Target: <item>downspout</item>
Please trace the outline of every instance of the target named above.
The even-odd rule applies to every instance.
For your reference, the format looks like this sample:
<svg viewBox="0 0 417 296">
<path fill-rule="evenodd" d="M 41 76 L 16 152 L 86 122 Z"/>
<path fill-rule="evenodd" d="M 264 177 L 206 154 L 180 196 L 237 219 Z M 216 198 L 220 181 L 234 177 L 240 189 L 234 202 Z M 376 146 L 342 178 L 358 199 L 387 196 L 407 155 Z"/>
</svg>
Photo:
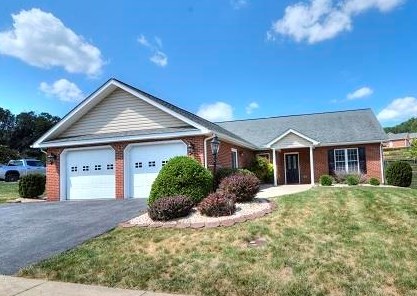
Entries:
<svg viewBox="0 0 417 296">
<path fill-rule="evenodd" d="M 380 152 L 381 166 L 381 183 L 384 184 L 385 184 L 385 180 L 384 167 L 384 163 L 383 146 L 381 142 L 380 148 Z"/>
<path fill-rule="evenodd" d="M 213 135 L 204 139 L 204 165 L 207 170 L 208 168 L 208 164 L 207 147 L 207 141 L 213 139 L 214 137 Z"/>
</svg>

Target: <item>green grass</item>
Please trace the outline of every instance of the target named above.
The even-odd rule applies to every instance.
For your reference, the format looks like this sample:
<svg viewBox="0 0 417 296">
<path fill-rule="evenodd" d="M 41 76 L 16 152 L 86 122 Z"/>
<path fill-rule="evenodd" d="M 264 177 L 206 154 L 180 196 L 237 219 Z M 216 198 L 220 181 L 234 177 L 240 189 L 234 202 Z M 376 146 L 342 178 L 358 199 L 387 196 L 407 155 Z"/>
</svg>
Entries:
<svg viewBox="0 0 417 296">
<path fill-rule="evenodd" d="M 0 181 L 0 204 L 3 203 L 4 203 L 9 200 L 13 200 L 19 198 L 18 189 L 18 183 L 16 182 L 9 183 Z"/>
<path fill-rule="evenodd" d="M 118 287 L 200 295 L 404 295 L 417 295 L 417 190 L 367 187 L 350 187 L 346 188 L 316 188 L 306 192 L 277 199 L 278 207 L 275 212 L 258 220 L 239 224 L 232 227 L 202 230 L 156 229 L 116 229 L 67 252 L 20 271 L 21 276 Z M 267 238 L 267 244 L 258 248 L 248 248 L 248 242 L 259 237 Z"/>
</svg>

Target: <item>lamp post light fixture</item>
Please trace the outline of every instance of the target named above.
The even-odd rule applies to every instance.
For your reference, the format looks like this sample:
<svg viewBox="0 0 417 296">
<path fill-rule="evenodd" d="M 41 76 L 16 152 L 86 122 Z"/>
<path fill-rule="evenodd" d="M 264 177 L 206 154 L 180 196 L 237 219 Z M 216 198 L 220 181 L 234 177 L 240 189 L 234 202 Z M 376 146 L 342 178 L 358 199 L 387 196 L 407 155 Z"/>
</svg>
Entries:
<svg viewBox="0 0 417 296">
<path fill-rule="evenodd" d="M 47 155 L 47 160 L 49 164 L 53 164 L 57 158 L 57 156 L 53 153 L 49 153 L 51 154 Z"/>
<path fill-rule="evenodd" d="M 187 144 L 187 152 L 189 156 L 193 155 L 194 153 L 195 147 L 194 149 L 194 144 L 190 142 Z"/>
<path fill-rule="evenodd" d="M 216 134 L 214 136 L 211 142 L 211 150 L 213 158 L 213 190 L 214 192 L 216 188 L 215 176 L 216 172 L 217 158 L 219 150 L 220 142 Z"/>
</svg>

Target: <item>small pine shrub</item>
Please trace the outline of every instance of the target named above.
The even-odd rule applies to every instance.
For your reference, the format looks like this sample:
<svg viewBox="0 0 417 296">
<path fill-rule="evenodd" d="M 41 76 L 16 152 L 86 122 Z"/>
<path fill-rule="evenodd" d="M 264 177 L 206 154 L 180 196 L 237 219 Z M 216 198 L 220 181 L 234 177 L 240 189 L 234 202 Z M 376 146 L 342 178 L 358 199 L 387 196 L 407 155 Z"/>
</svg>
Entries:
<svg viewBox="0 0 417 296">
<path fill-rule="evenodd" d="M 263 182 L 268 183 L 272 183 L 273 181 L 273 173 L 274 175 L 273 165 L 264 157 L 257 156 L 252 162 L 250 168 L 249 166 L 249 170 L 255 174 L 257 178 Z"/>
<path fill-rule="evenodd" d="M 407 162 L 401 161 L 397 161 L 392 163 L 387 167 L 386 172 L 386 179 L 388 184 L 390 185 L 402 187 L 408 187 L 411 185 L 412 179 L 412 169 L 411 165 Z"/>
<path fill-rule="evenodd" d="M 178 218 L 187 216 L 190 212 L 193 206 L 193 201 L 189 198 L 185 196 L 174 196 L 170 197 L 159 198 L 148 207 L 148 213 L 149 217 L 153 220 L 160 221 L 166 221 Z"/>
<path fill-rule="evenodd" d="M 233 175 L 223 179 L 219 186 L 219 190 L 236 196 L 236 202 L 244 202 L 251 201 L 254 199 L 260 188 L 260 183 L 259 179 L 255 176 L 251 175 Z"/>
<path fill-rule="evenodd" d="M 360 181 L 359 176 L 356 174 L 351 174 L 347 176 L 346 179 L 347 184 L 350 186 L 358 185 Z"/>
<path fill-rule="evenodd" d="M 320 184 L 323 186 L 331 186 L 333 182 L 333 180 L 331 176 L 327 175 L 322 175 L 320 178 Z"/>
<path fill-rule="evenodd" d="M 45 175 L 37 174 L 29 174 L 29 175 L 21 177 L 19 181 L 18 186 L 19 195 L 24 198 L 36 198 L 43 194 L 45 190 L 46 181 L 46 177 Z"/>
<path fill-rule="evenodd" d="M 160 171 L 152 186 L 148 203 L 150 205 L 160 197 L 183 195 L 187 196 L 196 204 L 210 192 L 212 188 L 213 180 L 212 174 L 198 162 L 194 159 L 186 156 L 180 156 L 170 159 L 168 162 Z"/>
<path fill-rule="evenodd" d="M 374 186 L 378 186 L 380 185 L 380 181 L 376 178 L 372 178 L 369 180 L 369 184 Z"/>
<path fill-rule="evenodd" d="M 213 217 L 226 216 L 232 215 L 236 211 L 235 202 L 236 196 L 225 192 L 218 191 L 209 195 L 209 196 L 202 200 L 198 206 L 198 209 L 202 215 Z"/>
</svg>

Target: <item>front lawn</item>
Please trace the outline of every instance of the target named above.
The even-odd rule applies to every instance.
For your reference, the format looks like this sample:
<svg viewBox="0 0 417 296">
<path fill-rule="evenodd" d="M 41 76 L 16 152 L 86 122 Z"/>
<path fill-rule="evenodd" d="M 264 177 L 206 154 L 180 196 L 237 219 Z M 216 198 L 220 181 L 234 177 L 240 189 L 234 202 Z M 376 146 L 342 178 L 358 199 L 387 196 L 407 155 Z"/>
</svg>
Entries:
<svg viewBox="0 0 417 296">
<path fill-rule="evenodd" d="M 278 209 L 270 215 L 256 221 L 248 222 L 231 227 L 204 230 L 142 229 L 117 229 L 74 249 L 21 271 L 21 276 L 118 287 L 202 295 L 356 295 L 393 295 L 417 293 L 417 190 L 363 187 L 345 188 L 315 188 L 306 192 L 277 199 Z M 266 238 L 266 245 L 256 248 L 248 247 L 248 242 L 257 238 Z"/>
<path fill-rule="evenodd" d="M 10 182 L 12 183 L 0 181 L 0 204 L 5 202 L 9 200 L 13 200 L 19 198 L 18 187 L 18 182 Z"/>
</svg>

